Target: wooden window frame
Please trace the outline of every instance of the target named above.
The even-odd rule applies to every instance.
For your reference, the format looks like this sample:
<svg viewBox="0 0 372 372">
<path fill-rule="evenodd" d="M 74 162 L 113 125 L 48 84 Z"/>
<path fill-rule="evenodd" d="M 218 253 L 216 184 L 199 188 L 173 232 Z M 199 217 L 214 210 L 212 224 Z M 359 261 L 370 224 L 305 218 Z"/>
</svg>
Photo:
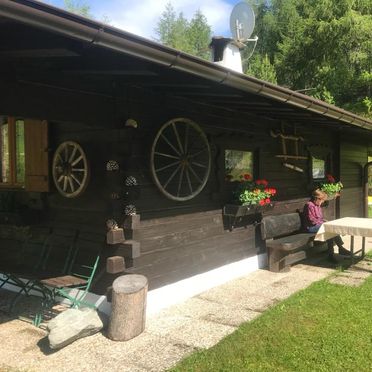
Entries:
<svg viewBox="0 0 372 372">
<path fill-rule="evenodd" d="M 327 170 L 327 159 L 320 157 L 311 156 L 311 162 L 310 160 L 311 165 L 310 169 L 311 175 L 312 180 L 315 181 L 323 180 L 326 178 Z M 314 177 L 314 159 L 318 160 L 323 161 L 324 165 L 324 167 L 323 172 L 324 170 L 324 176 L 320 177 Z"/>
<path fill-rule="evenodd" d="M 257 150 L 251 148 L 247 148 L 240 146 L 228 146 L 223 148 L 222 154 L 223 160 L 223 170 L 224 178 L 225 182 L 229 183 L 240 182 L 237 180 L 227 180 L 226 178 L 225 157 L 226 150 L 230 150 L 243 152 L 247 152 L 252 154 L 252 171 L 249 173 L 252 177 L 252 179 L 256 179 L 258 176 L 259 171 L 258 152 Z"/>
<path fill-rule="evenodd" d="M 7 125 L 8 123 L 8 137 L 9 159 L 9 182 L 0 182 L 0 188 L 11 189 L 9 188 L 16 189 L 21 189 L 25 187 L 25 182 L 21 183 L 17 182 L 17 174 L 16 167 L 17 169 L 16 156 L 16 124 L 17 120 L 25 120 L 20 118 L 5 115 L 8 120 Z"/>
<path fill-rule="evenodd" d="M 323 182 L 326 180 L 326 175 L 332 173 L 333 168 L 332 163 L 332 153 L 331 149 L 326 146 L 318 145 L 308 145 L 309 155 L 309 160 L 308 164 L 309 168 L 308 172 L 309 180 L 311 184 Z M 325 171 L 324 177 L 316 178 L 313 177 L 313 158 L 323 160 L 324 162 L 324 173 Z"/>
<path fill-rule="evenodd" d="M 48 132 L 48 123 L 45 121 L 30 119 L 17 116 L 2 115 L 7 117 L 8 127 L 9 167 L 9 182 L 0 182 L 0 190 L 23 190 L 35 192 L 49 192 L 49 177 Z M 25 170 L 24 183 L 17 182 L 17 168 L 16 139 L 16 124 L 17 120 L 22 120 L 24 124 L 24 140 L 25 162 Z"/>
</svg>

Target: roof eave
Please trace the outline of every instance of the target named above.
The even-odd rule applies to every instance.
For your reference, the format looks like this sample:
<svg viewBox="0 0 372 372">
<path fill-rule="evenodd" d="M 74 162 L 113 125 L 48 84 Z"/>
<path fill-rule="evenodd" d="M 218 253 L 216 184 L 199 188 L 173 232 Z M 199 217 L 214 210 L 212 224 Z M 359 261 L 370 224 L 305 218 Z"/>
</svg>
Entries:
<svg viewBox="0 0 372 372">
<path fill-rule="evenodd" d="M 171 68 L 189 73 L 231 87 L 278 101 L 322 115 L 343 122 L 366 129 L 372 130 L 372 121 L 337 107 L 311 97 L 228 69 L 196 57 L 162 45 L 119 29 L 91 20 L 33 0 L 7 0 L 0 5 L 0 15 L 28 24 L 46 29 L 90 43 L 157 63 Z"/>
</svg>

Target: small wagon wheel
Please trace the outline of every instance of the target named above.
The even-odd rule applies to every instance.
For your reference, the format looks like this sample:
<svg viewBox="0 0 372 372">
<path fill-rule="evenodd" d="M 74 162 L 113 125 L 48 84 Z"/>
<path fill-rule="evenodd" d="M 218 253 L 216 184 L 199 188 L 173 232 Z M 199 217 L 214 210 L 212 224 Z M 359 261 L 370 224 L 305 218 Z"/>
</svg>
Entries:
<svg viewBox="0 0 372 372">
<path fill-rule="evenodd" d="M 191 120 L 183 118 L 177 118 L 169 121 L 162 126 L 155 137 L 152 147 L 151 154 L 151 169 L 152 175 L 156 184 L 162 193 L 171 200 L 180 201 L 190 200 L 200 193 L 206 184 L 210 173 L 211 163 L 211 159 L 210 148 L 207 137 L 199 126 Z"/>
<path fill-rule="evenodd" d="M 54 154 L 52 167 L 53 179 L 56 187 L 60 194 L 68 198 L 74 198 L 81 194 L 85 189 L 87 185 L 89 176 L 89 170 L 87 158 L 82 148 L 77 142 L 67 141 L 59 145 Z"/>
</svg>

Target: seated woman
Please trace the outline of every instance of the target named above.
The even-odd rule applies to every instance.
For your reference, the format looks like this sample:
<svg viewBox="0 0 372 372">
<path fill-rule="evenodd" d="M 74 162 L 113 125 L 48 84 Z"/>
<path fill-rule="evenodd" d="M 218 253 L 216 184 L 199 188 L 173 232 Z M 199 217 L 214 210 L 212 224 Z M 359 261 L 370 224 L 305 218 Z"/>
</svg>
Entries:
<svg viewBox="0 0 372 372">
<path fill-rule="evenodd" d="M 324 222 L 327 221 L 323 218 L 323 214 L 321 206 L 327 198 L 327 195 L 321 190 L 317 189 L 312 192 L 311 199 L 305 204 L 303 212 L 304 219 L 304 223 L 306 231 L 310 233 L 316 233 Z M 335 261 L 333 247 L 335 243 L 338 247 L 338 253 L 341 255 L 350 255 L 349 251 L 343 247 L 343 242 L 340 236 L 338 236 L 328 241 L 328 252 L 330 261 Z"/>
</svg>

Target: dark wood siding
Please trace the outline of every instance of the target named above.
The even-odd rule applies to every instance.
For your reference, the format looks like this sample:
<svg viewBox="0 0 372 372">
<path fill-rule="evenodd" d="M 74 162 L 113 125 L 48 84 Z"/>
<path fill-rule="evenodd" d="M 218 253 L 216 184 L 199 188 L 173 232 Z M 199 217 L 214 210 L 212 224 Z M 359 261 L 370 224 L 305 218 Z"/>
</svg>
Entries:
<svg viewBox="0 0 372 372">
<path fill-rule="evenodd" d="M 49 120 L 49 146 L 52 154 L 62 141 L 77 141 L 86 152 L 91 168 L 90 182 L 82 195 L 74 199 L 63 198 L 52 185 L 49 193 L 8 192 L 11 196 L 12 206 L 1 212 L 6 215 L 18 212 L 23 224 L 46 224 L 58 227 L 70 226 L 78 230 L 106 234 L 106 219 L 115 218 L 121 225 L 125 218 L 124 207 L 133 203 L 141 217 L 140 227 L 133 238 L 141 243 L 141 256 L 127 262 L 128 272 L 142 273 L 149 277 L 151 289 L 246 258 L 251 257 L 264 250 L 256 223 L 260 217 L 255 216 L 239 222 L 234 230 L 230 231 L 222 213 L 223 205 L 230 200 L 232 183 L 225 183 L 224 164 L 224 149 L 236 149 L 254 151 L 258 162 L 256 176 L 267 179 L 272 187 L 277 188 L 276 206 L 266 213 L 288 213 L 302 208 L 313 186 L 310 176 L 310 161 L 301 159 L 286 161 L 304 170 L 296 172 L 283 166 L 283 159 L 276 156 L 281 153 L 280 139 L 271 137 L 270 130 L 282 130 L 282 122 L 224 111 L 220 108 L 208 109 L 193 102 L 150 94 L 136 89 L 128 90 L 124 97 L 98 96 L 39 87 L 16 86 L 8 84 L 6 95 L 3 89 L 0 96 L 4 113 Z M 164 197 L 155 185 L 151 177 L 149 163 L 150 148 L 155 134 L 162 124 L 175 117 L 186 117 L 198 123 L 206 133 L 212 149 L 212 168 L 208 184 L 198 196 L 188 202 L 175 202 Z M 346 136 L 342 138 L 339 151 L 338 135 L 328 127 L 310 125 L 295 128 L 295 123 L 288 123 L 285 127 L 286 133 L 299 135 L 304 138 L 301 148 L 301 155 L 307 155 L 309 146 L 320 145 L 328 148 L 332 160 L 330 171 L 346 185 L 340 201 L 341 215 L 361 215 L 361 172 L 366 159 L 368 143 L 367 139 Z M 112 283 L 112 276 L 105 275 L 105 263 L 104 258 L 101 262 L 96 289 L 104 293 L 106 287 Z M 120 166 L 120 172 L 106 172 L 106 163 L 110 160 L 116 160 Z M 123 187 L 127 176 L 135 176 L 139 185 L 131 189 Z M 138 129 L 125 127 L 124 122 L 130 117 L 137 120 Z M 107 247 L 105 255 L 115 254 L 115 249 Z M 112 200 L 110 196 L 116 192 L 120 199 Z M 332 218 L 334 214 L 333 210 L 327 214 Z M 338 163 L 338 153 L 342 158 Z"/>
<path fill-rule="evenodd" d="M 341 135 L 340 142 L 340 178 L 344 186 L 340 200 L 340 217 L 362 217 L 364 212 L 363 203 L 363 168 L 368 160 L 368 138 L 360 136 L 350 135 Z"/>
</svg>

